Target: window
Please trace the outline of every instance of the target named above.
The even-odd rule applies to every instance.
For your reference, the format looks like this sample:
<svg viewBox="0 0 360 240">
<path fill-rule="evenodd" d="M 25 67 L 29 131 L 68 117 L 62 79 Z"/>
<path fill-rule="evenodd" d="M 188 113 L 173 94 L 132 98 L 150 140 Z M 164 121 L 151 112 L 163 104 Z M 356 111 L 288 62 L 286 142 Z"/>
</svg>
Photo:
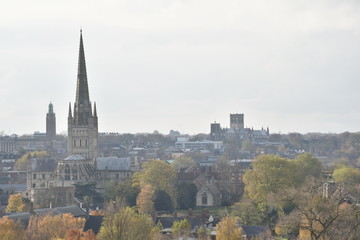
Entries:
<svg viewBox="0 0 360 240">
<path fill-rule="evenodd" d="M 70 180 L 70 168 L 69 164 L 67 164 L 65 165 L 64 176 L 65 180 Z"/>
<path fill-rule="evenodd" d="M 33 174 L 33 179 L 36 179 L 36 174 Z"/>
<path fill-rule="evenodd" d="M 78 168 L 76 164 L 74 166 L 73 164 L 72 171 L 72 180 L 78 180 L 78 175 L 77 177 L 78 172 Z"/>
<path fill-rule="evenodd" d="M 207 205 L 207 201 L 208 203 L 207 199 L 207 195 L 208 194 L 204 193 L 202 195 L 202 203 L 203 205 Z"/>
</svg>

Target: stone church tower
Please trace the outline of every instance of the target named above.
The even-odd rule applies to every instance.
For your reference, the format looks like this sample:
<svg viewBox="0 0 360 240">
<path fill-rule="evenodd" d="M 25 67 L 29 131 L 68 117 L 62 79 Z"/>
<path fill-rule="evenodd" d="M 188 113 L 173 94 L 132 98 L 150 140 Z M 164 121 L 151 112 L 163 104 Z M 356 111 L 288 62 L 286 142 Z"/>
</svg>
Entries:
<svg viewBox="0 0 360 240">
<path fill-rule="evenodd" d="M 77 84 L 76 93 L 76 97 L 73 109 L 73 113 L 72 115 L 71 103 L 69 104 L 68 123 L 68 151 L 69 155 L 82 155 L 86 159 L 93 160 L 97 157 L 98 151 L 98 121 L 96 107 L 96 102 L 94 105 L 94 111 L 92 111 L 92 106 L 89 97 L 88 83 L 87 78 L 85 58 L 82 34 L 80 32 L 80 42 L 78 62 Z"/>
<path fill-rule="evenodd" d="M 46 138 L 49 140 L 55 140 L 56 134 L 56 119 L 55 114 L 53 109 L 53 105 L 50 101 L 50 103 L 48 107 L 48 112 L 46 118 Z"/>
</svg>

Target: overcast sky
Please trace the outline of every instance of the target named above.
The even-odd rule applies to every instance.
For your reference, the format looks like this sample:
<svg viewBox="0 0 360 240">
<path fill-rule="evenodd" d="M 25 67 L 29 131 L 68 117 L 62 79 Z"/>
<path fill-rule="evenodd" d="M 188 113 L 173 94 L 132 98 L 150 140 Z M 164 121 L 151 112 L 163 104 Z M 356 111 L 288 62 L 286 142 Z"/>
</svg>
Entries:
<svg viewBox="0 0 360 240">
<path fill-rule="evenodd" d="M 6 134 L 22 134 L 37 131 L 45 132 L 45 120 L 49 101 L 53 103 L 57 121 L 57 132 L 66 132 L 68 103 L 75 100 L 77 65 L 80 27 L 83 31 L 90 97 L 91 101 L 97 103 L 100 132 L 136 133 L 157 131 L 167 134 L 171 129 L 186 133 L 209 133 L 212 121 L 220 122 L 222 127 L 229 126 L 229 113 L 245 113 L 245 126 L 257 129 L 268 126 L 273 133 L 305 132 L 356 132 L 360 130 L 360 1 L 328 0 L 246 0 L 120 0 L 108 1 L 76 0 L 54 1 L 43 0 L 21 1 L 14 0 L 2 3 L 0 10 L 0 129 Z"/>
</svg>

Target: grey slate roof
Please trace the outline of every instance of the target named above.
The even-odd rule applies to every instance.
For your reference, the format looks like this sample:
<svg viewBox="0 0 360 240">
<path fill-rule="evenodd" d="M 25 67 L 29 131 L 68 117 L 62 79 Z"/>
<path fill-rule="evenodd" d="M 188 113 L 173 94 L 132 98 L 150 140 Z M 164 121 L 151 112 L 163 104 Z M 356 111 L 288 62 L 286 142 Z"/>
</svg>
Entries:
<svg viewBox="0 0 360 240">
<path fill-rule="evenodd" d="M 55 170 L 56 166 L 56 161 L 55 159 L 41 158 L 35 158 L 31 160 L 31 167 L 32 171 L 39 172 L 52 172 Z"/>
<path fill-rule="evenodd" d="M 98 157 L 96 160 L 96 169 L 99 170 L 103 170 L 126 171 L 130 171 L 131 169 L 131 163 L 130 158 L 126 157 L 121 158 L 115 157 Z"/>
</svg>

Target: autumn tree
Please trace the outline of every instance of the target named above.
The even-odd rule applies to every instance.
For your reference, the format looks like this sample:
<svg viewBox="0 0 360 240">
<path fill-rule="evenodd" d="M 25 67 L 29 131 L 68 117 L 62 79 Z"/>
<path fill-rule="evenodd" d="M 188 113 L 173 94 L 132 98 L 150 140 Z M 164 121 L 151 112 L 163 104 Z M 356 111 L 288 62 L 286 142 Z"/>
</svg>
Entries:
<svg viewBox="0 0 360 240">
<path fill-rule="evenodd" d="M 139 211 L 144 214 L 148 214 L 151 215 L 155 211 L 154 206 L 154 194 L 155 192 L 153 188 L 150 184 L 147 184 L 142 187 L 140 192 L 137 198 L 137 206 L 139 207 Z"/>
<path fill-rule="evenodd" d="M 133 185 L 142 187 L 148 184 L 152 186 L 155 191 L 160 190 L 165 191 L 171 198 L 173 202 L 173 206 L 175 207 L 177 206 L 176 199 L 175 183 L 176 177 L 176 172 L 174 168 L 170 165 L 163 161 L 159 160 L 153 160 L 146 162 L 142 165 L 142 171 L 136 172 L 133 176 Z"/>
<path fill-rule="evenodd" d="M 46 240 L 59 238 L 64 239 L 67 233 L 71 229 L 83 229 L 85 223 L 85 219 L 81 218 L 76 218 L 69 214 L 64 214 L 62 215 L 57 215 L 53 216 L 49 215 L 41 216 L 33 216 L 30 218 L 29 225 L 26 232 L 30 239 L 42 240 Z"/>
<path fill-rule="evenodd" d="M 23 227 L 20 223 L 17 223 L 7 217 L 2 217 L 4 218 L 0 218 L 0 240 L 25 240 L 27 239 L 25 233 L 25 231 Z"/>
<path fill-rule="evenodd" d="M 130 239 L 135 240 L 150 240 L 152 231 L 152 221 L 148 215 L 141 214 L 136 213 L 133 209 L 128 207 L 125 207 L 115 212 L 106 212 L 104 220 L 102 226 L 98 235 L 98 240 L 126 240 Z"/>
<path fill-rule="evenodd" d="M 43 158 L 48 157 L 48 153 L 45 151 L 34 151 L 32 152 L 23 154 L 20 158 L 16 160 L 15 165 L 15 170 L 20 171 L 26 171 L 27 161 L 29 161 L 33 158 Z"/>
<path fill-rule="evenodd" d="M 174 221 L 172 226 L 173 234 L 178 237 L 186 237 L 190 235 L 191 227 L 191 225 L 187 219 L 184 219 L 180 221 Z"/>
<path fill-rule="evenodd" d="M 64 240 L 95 240 L 97 239 L 96 236 L 92 230 L 90 228 L 89 230 L 84 232 L 82 229 L 73 228 L 69 230 L 67 232 Z"/>
<path fill-rule="evenodd" d="M 16 193 L 18 194 L 11 194 L 8 201 L 8 205 L 6 211 L 7 212 L 23 212 L 25 209 L 26 205 L 24 201 L 21 193 Z"/>
<path fill-rule="evenodd" d="M 282 196 L 293 203 L 294 209 L 289 214 L 285 214 L 281 216 L 276 228 L 276 232 L 281 235 L 294 236 L 298 231 L 300 235 L 300 239 L 355 239 L 349 236 L 358 236 L 359 232 L 360 223 L 359 219 L 360 213 L 358 206 L 354 205 L 349 209 L 346 202 L 347 197 L 345 192 L 340 190 L 336 191 L 332 196 L 326 197 L 323 193 L 323 185 L 320 180 L 313 178 L 309 178 L 303 186 L 297 189 L 293 188 L 287 190 L 283 192 Z M 338 238 L 334 236 L 338 234 Z"/>
<path fill-rule="evenodd" d="M 220 222 L 217 224 L 216 229 L 216 239 L 221 240 L 237 240 L 241 238 L 242 234 L 242 229 L 239 225 L 238 219 L 235 217 L 225 216 L 227 217 L 222 218 Z"/>
</svg>

